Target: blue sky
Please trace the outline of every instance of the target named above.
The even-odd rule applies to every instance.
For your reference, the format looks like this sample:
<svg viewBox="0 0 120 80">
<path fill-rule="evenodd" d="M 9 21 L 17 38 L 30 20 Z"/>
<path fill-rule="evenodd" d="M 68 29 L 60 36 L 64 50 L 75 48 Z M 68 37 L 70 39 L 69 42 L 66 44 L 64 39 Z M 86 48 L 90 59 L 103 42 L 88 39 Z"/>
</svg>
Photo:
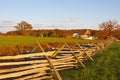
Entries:
<svg viewBox="0 0 120 80">
<path fill-rule="evenodd" d="M 120 21 L 120 0 L 0 0 L 0 32 L 5 32 L 9 30 L 13 30 L 16 29 L 12 26 L 15 26 L 18 22 L 22 21 L 26 21 L 32 24 L 34 28 L 32 29 L 56 29 L 54 28 L 63 29 L 79 29 L 86 28 L 97 29 L 100 27 L 97 25 L 104 21 L 111 20 L 115 20 Z"/>
</svg>

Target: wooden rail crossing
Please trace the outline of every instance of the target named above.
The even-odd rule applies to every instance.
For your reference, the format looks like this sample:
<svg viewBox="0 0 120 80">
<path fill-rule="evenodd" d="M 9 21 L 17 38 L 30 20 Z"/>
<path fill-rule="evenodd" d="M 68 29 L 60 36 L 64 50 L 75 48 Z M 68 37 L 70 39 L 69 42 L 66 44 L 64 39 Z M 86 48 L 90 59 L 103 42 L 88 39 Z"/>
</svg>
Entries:
<svg viewBox="0 0 120 80">
<path fill-rule="evenodd" d="M 92 57 L 96 54 L 96 52 L 101 50 L 108 46 L 112 43 L 112 41 L 108 41 L 96 43 L 97 42 L 93 43 L 81 44 L 76 42 L 75 41 L 73 46 L 69 45 L 69 43 L 65 42 L 66 43 L 61 43 L 56 49 L 52 49 L 48 51 L 45 51 L 41 45 L 36 41 L 38 47 L 40 48 L 41 52 L 34 53 L 34 52 L 29 54 L 25 54 L 13 56 L 1 56 L 0 59 L 0 80 L 54 80 L 54 76 L 55 77 L 59 80 L 63 80 L 59 73 L 60 70 L 73 69 L 77 69 L 79 64 L 81 65 L 81 67 L 85 68 L 85 66 L 84 62 L 89 59 L 89 60 L 94 61 Z M 48 47 L 49 49 L 50 47 L 50 45 L 46 43 Z M 18 48 L 22 53 L 22 51 L 18 46 Z M 32 51 L 33 51 L 36 49 L 34 48 Z"/>
</svg>

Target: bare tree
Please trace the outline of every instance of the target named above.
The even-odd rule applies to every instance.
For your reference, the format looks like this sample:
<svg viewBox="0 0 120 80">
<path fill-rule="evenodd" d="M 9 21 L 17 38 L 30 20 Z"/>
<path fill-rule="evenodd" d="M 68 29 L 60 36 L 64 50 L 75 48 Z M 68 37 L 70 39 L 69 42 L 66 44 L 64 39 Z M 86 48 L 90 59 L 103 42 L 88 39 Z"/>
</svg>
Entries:
<svg viewBox="0 0 120 80">
<path fill-rule="evenodd" d="M 31 30 L 32 29 L 32 25 L 28 23 L 25 21 L 21 21 L 21 22 L 17 24 L 18 25 L 14 27 L 18 30 Z"/>
<path fill-rule="evenodd" d="M 108 35 L 111 36 L 112 32 L 120 27 L 117 21 L 113 20 L 114 21 L 109 20 L 109 21 L 101 23 L 100 25 L 99 23 L 100 29 L 101 29 L 108 32 Z"/>
</svg>

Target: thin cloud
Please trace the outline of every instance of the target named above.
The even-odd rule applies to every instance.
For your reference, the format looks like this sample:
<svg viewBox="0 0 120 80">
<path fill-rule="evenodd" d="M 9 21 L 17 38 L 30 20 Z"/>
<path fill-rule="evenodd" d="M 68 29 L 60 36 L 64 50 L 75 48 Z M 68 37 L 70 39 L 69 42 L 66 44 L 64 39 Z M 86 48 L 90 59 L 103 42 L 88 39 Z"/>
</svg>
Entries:
<svg viewBox="0 0 120 80">
<path fill-rule="evenodd" d="M 0 32 L 5 33 L 9 31 L 12 31 L 16 29 L 12 27 L 11 28 L 5 27 L 0 27 Z"/>
<path fill-rule="evenodd" d="M 47 23 L 68 23 L 75 22 L 79 22 L 80 19 L 78 18 L 69 18 L 69 19 L 57 20 L 44 20 L 40 22 Z"/>
<path fill-rule="evenodd" d="M 64 22 L 68 22 L 66 23 L 71 22 L 69 23 L 74 22 L 79 22 L 79 18 L 72 18 L 68 19 L 62 21 Z"/>
<path fill-rule="evenodd" d="M 0 26 L 15 26 L 17 23 L 14 21 L 0 21 Z"/>
<path fill-rule="evenodd" d="M 46 26 L 48 25 L 44 26 L 44 29 L 80 29 L 83 28 L 79 25 L 66 25 L 68 24 L 64 25 L 58 24 L 59 25 L 53 24 L 54 25 L 50 25 Z"/>
<path fill-rule="evenodd" d="M 33 24 L 33 29 L 41 29 L 45 27 L 45 25 L 43 24 Z"/>
<path fill-rule="evenodd" d="M 33 27 L 33 29 L 80 29 L 84 27 L 80 25 L 75 24 L 77 25 L 65 24 L 34 24 Z"/>
<path fill-rule="evenodd" d="M 15 27 L 16 23 L 15 21 L 0 21 L 0 32 L 4 33 L 10 31 L 15 30 L 14 25 Z"/>
</svg>

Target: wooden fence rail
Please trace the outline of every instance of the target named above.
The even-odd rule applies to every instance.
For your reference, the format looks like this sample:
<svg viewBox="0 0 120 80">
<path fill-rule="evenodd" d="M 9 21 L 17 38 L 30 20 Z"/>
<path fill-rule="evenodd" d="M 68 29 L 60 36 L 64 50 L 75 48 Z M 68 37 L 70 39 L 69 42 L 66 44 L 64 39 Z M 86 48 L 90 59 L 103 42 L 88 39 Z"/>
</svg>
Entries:
<svg viewBox="0 0 120 80">
<path fill-rule="evenodd" d="M 56 49 L 58 50 L 56 50 L 45 52 L 41 45 L 36 41 L 37 45 L 38 45 L 42 52 L 37 53 L 33 53 L 14 56 L 1 56 L 0 59 L 0 80 L 10 80 L 8 79 L 17 80 L 54 80 L 54 78 L 55 74 L 58 80 L 62 80 L 62 78 L 59 73 L 59 70 L 63 70 L 67 69 L 78 68 L 78 62 L 81 66 L 81 67 L 85 68 L 84 60 L 85 61 L 89 59 L 92 61 L 94 61 L 92 57 L 93 56 L 94 56 L 96 51 L 101 51 L 99 50 L 103 49 L 108 46 L 112 43 L 111 41 L 107 41 L 98 43 L 80 44 L 76 42 L 75 42 L 73 46 L 70 46 L 69 43 L 65 43 L 61 45 L 62 46 Z M 47 45 L 49 47 L 50 47 L 48 43 Z M 21 52 L 23 51 L 19 48 Z"/>
</svg>

